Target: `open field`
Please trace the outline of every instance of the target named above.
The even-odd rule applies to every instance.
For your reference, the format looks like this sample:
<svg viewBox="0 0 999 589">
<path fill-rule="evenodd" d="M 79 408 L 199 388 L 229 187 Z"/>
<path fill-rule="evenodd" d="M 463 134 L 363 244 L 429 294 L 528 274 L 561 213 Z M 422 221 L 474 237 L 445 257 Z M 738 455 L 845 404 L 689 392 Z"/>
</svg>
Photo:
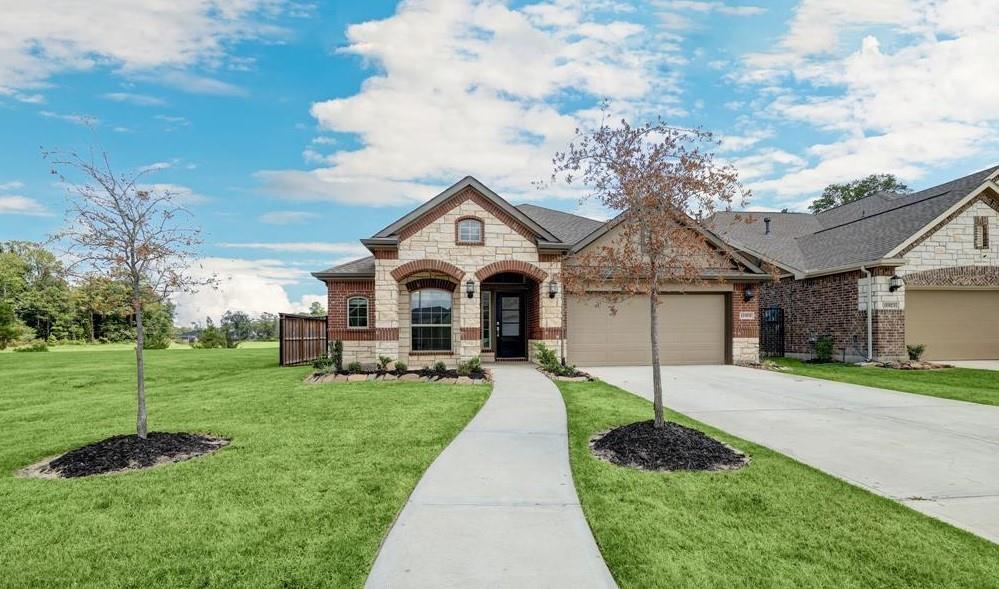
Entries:
<svg viewBox="0 0 999 589">
<path fill-rule="evenodd" d="M 307 368 L 278 368 L 275 349 L 239 349 L 233 350 L 149 351 L 147 359 L 150 430 L 208 432 L 233 439 L 230 445 L 214 455 L 140 472 L 70 480 L 31 480 L 13 477 L 14 471 L 35 461 L 116 434 L 134 432 L 134 358 L 131 352 L 5 354 L 0 359 L 0 539 L 0 587 L 356 587 L 362 584 L 387 528 L 427 466 L 475 413 L 488 395 L 488 387 L 402 383 L 302 385 Z"/>
</svg>

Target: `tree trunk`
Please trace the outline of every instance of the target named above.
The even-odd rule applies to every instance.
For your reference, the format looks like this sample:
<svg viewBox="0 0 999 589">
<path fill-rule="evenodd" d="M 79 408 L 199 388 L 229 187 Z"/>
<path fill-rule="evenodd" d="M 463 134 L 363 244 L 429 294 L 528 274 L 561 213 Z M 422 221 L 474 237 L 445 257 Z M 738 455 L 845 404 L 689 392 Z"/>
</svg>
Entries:
<svg viewBox="0 0 999 589">
<path fill-rule="evenodd" d="M 133 306 L 135 314 L 136 334 L 137 399 L 137 412 L 136 429 L 138 437 L 142 439 L 147 439 L 147 417 L 144 384 L 144 359 L 143 355 L 144 337 L 143 318 L 140 292 L 137 284 L 133 289 Z"/>
<path fill-rule="evenodd" d="M 662 389 L 661 369 L 658 339 L 657 319 L 658 315 L 658 281 L 653 279 L 650 291 L 650 306 L 651 324 L 650 328 L 653 376 L 653 389 L 654 423 L 655 428 L 664 428 L 665 424 Z"/>
</svg>

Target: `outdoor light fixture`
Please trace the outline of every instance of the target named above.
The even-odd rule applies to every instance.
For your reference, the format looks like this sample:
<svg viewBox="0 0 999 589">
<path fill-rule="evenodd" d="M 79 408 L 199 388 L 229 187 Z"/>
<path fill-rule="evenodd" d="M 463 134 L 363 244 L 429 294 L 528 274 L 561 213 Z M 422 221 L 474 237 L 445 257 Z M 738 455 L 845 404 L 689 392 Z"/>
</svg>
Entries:
<svg viewBox="0 0 999 589">
<path fill-rule="evenodd" d="M 903 279 L 896 274 L 891 277 L 889 281 L 889 292 L 894 292 L 899 289 L 904 285 Z"/>
<path fill-rule="evenodd" d="M 549 298 L 554 299 L 558 293 L 559 288 L 558 287 L 558 283 L 553 280 L 548 284 L 548 290 Z"/>
<path fill-rule="evenodd" d="M 743 297 L 745 302 L 751 301 L 755 295 L 755 291 L 750 287 L 746 287 L 743 292 Z"/>
<path fill-rule="evenodd" d="M 473 280 L 468 280 L 465 285 L 467 298 L 471 299 L 474 295 L 475 287 Z"/>
</svg>

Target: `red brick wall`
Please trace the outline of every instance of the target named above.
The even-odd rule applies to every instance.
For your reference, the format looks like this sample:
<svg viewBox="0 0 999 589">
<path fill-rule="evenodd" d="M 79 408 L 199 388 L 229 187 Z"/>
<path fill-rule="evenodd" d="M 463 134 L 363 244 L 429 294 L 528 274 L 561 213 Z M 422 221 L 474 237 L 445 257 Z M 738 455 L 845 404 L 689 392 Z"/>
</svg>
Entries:
<svg viewBox="0 0 999 589">
<path fill-rule="evenodd" d="M 790 278 L 777 282 L 764 283 L 760 287 L 760 307 L 779 307 L 784 310 L 785 330 L 785 351 L 790 354 L 812 354 L 814 349 L 813 340 L 822 336 L 832 336 L 836 358 L 841 358 L 845 350 L 848 356 L 866 356 L 866 312 L 858 310 L 858 280 L 864 276 L 859 270 L 844 273 L 801 280 Z M 873 318 L 874 357 L 899 357 L 905 355 L 904 331 L 904 310 L 875 310 Z M 874 268 L 871 273 L 876 276 L 892 275 L 893 268 Z"/>
<path fill-rule="evenodd" d="M 732 338 L 759 338 L 759 314 L 761 293 L 759 283 L 735 283 L 732 295 Z M 744 295 L 746 288 L 751 288 L 754 292 L 754 297 L 747 302 Z M 740 319 L 741 313 L 752 313 L 752 319 Z"/>
<path fill-rule="evenodd" d="M 374 293 L 375 289 L 373 280 L 352 281 L 334 281 L 327 281 L 328 293 L 328 338 L 330 342 L 338 339 L 342 341 L 357 341 L 392 340 L 398 338 L 398 328 L 375 328 L 375 317 L 376 303 Z M 368 329 L 347 329 L 347 300 L 355 296 L 362 296 L 368 298 Z"/>
</svg>

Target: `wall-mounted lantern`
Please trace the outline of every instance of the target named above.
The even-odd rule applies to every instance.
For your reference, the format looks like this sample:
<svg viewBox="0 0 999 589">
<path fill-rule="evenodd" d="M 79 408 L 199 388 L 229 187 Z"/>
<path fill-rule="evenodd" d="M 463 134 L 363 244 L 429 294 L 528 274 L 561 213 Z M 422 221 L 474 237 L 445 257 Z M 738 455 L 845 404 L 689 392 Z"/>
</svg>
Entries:
<svg viewBox="0 0 999 589">
<path fill-rule="evenodd" d="M 465 290 L 466 294 L 469 299 L 473 298 L 475 290 L 475 285 L 472 280 L 468 280 L 465 285 Z"/>
<path fill-rule="evenodd" d="M 752 287 L 747 286 L 743 291 L 743 298 L 746 303 L 754 299 L 756 293 Z"/>
<path fill-rule="evenodd" d="M 889 292 L 894 292 L 898 290 L 903 287 L 904 283 L 903 279 L 896 274 L 890 278 L 889 283 Z"/>
<path fill-rule="evenodd" d="M 558 283 L 553 280 L 548 283 L 548 290 L 549 298 L 554 299 L 558 293 L 559 289 Z"/>
</svg>

